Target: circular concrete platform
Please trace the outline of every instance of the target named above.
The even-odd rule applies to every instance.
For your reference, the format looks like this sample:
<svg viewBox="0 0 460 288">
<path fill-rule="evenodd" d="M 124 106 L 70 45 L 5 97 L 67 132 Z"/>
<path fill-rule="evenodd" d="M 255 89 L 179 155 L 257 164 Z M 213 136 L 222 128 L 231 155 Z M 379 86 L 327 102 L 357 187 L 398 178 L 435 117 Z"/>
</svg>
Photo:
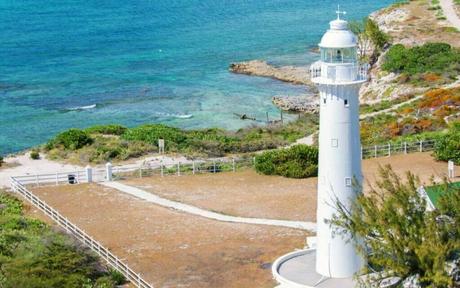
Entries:
<svg viewBox="0 0 460 288">
<path fill-rule="evenodd" d="M 277 259 L 272 266 L 272 272 L 275 279 L 280 285 L 279 287 L 286 288 L 311 288 L 315 287 L 326 288 L 352 288 L 357 286 L 356 281 L 352 278 L 328 278 L 316 273 L 315 265 L 316 259 L 316 249 L 309 249 L 305 250 L 301 250 L 289 253 Z"/>
</svg>

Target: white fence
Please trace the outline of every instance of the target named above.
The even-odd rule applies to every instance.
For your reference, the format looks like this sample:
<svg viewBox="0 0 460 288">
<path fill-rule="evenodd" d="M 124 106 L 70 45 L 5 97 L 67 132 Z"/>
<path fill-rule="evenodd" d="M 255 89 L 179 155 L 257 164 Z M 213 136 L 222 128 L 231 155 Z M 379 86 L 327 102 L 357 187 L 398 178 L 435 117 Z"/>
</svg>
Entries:
<svg viewBox="0 0 460 288">
<path fill-rule="evenodd" d="M 153 286 L 143 279 L 140 274 L 135 272 L 115 255 L 86 233 L 59 213 L 59 212 L 40 199 L 26 188 L 21 181 L 17 179 L 19 177 L 11 177 L 11 187 L 14 192 L 20 194 L 32 204 L 56 222 L 59 226 L 63 227 L 66 231 L 92 250 L 95 252 L 111 266 L 116 270 L 123 274 L 129 281 L 137 287 L 144 288 L 153 288 Z M 58 183 L 60 179 L 60 175 L 57 175 Z M 43 176 L 43 179 L 49 179 Z"/>
<path fill-rule="evenodd" d="M 132 177 L 163 176 L 174 175 L 180 176 L 185 175 L 222 172 L 227 171 L 236 171 L 244 167 L 250 167 L 254 165 L 254 158 L 236 158 L 232 159 L 227 158 L 223 159 L 203 160 L 188 161 L 184 163 L 179 162 L 163 164 L 164 163 L 156 163 L 152 165 L 147 165 L 115 166 L 111 167 L 111 173 L 107 173 L 107 168 L 103 168 L 93 169 L 88 167 L 84 170 L 78 171 L 62 172 L 51 174 L 28 175 L 13 177 L 24 185 L 33 185 L 37 186 L 44 185 L 56 185 L 72 183 L 100 182 L 110 180 L 117 180 Z M 389 143 L 382 145 L 367 146 L 361 148 L 361 159 L 387 157 L 398 154 L 407 154 L 415 152 L 425 152 L 434 150 L 435 140 L 423 140 L 412 142 L 403 142 L 396 144 Z"/>
<path fill-rule="evenodd" d="M 409 142 L 402 142 L 397 144 L 393 144 L 389 143 L 384 145 L 379 145 L 363 147 L 361 149 L 361 159 L 375 158 L 380 157 L 387 157 L 398 154 L 406 154 L 416 152 L 425 152 L 434 150 L 435 140 L 421 140 L 423 141 Z"/>
</svg>

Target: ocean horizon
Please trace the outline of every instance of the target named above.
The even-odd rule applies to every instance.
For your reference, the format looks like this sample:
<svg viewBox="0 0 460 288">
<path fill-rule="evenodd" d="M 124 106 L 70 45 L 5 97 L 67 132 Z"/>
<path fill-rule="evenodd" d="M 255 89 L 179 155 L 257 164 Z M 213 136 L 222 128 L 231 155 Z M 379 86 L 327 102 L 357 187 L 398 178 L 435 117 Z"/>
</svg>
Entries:
<svg viewBox="0 0 460 288">
<path fill-rule="evenodd" d="M 107 1 L 95 3 L 77 0 L 41 2 L 33 1 L 0 1 L 1 32 L 0 39 L 0 155 L 19 151 L 43 143 L 58 132 L 72 127 L 83 128 L 93 125 L 114 123 L 131 126 L 147 123 L 162 123 L 183 128 L 217 127 L 234 130 L 255 123 L 238 119 L 234 113 L 251 115 L 264 120 L 267 112 L 272 118 L 279 118 L 279 110 L 270 102 L 273 95 L 297 95 L 305 93 L 307 88 L 266 78 L 232 74 L 228 69 L 230 63 L 258 59 L 265 60 L 275 65 L 308 65 L 319 56 L 310 50 L 315 47 L 328 26 L 329 21 L 334 19 L 337 4 L 347 11 L 346 20 L 357 20 L 394 2 L 389 0 L 379 1 L 284 1 L 280 0 L 252 1 L 183 0 L 157 1 Z"/>
</svg>

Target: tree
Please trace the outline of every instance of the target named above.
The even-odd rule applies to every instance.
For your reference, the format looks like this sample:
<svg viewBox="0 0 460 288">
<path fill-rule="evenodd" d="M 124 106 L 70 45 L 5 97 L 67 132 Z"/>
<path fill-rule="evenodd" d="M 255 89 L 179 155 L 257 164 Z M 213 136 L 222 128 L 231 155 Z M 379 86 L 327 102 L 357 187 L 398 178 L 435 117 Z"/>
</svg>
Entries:
<svg viewBox="0 0 460 288">
<path fill-rule="evenodd" d="M 4 162 L 4 160 L 3 156 L 0 155 L 0 168 Z"/>
<path fill-rule="evenodd" d="M 389 41 L 389 36 L 379 29 L 378 24 L 373 20 L 367 17 L 366 17 L 361 21 L 350 21 L 349 26 L 350 30 L 357 36 L 358 40 L 358 48 L 359 58 L 364 61 L 366 61 L 368 57 L 378 55 L 382 51 L 384 47 Z M 371 51 L 373 51 L 373 55 L 367 54 Z"/>
<path fill-rule="evenodd" d="M 460 245 L 459 217 L 460 197 L 460 190 L 445 194 L 438 203 L 438 209 L 430 212 L 426 210 L 426 200 L 418 193 L 419 179 L 408 171 L 404 182 L 389 166 L 380 169 L 380 179 L 370 192 L 359 195 L 351 210 L 347 210 L 341 203 L 337 202 L 337 215 L 329 222 L 339 231 L 348 230 L 354 239 L 362 239 L 356 242 L 358 250 L 372 267 L 378 271 L 374 276 L 365 281 L 371 282 L 380 280 L 387 277 L 398 277 L 401 283 L 414 278 L 420 287 L 436 287 L 440 288 L 455 287 L 453 277 L 446 267 L 446 263 L 452 262 L 459 257 Z M 369 268 L 365 268 L 364 274 L 372 272 Z"/>
</svg>

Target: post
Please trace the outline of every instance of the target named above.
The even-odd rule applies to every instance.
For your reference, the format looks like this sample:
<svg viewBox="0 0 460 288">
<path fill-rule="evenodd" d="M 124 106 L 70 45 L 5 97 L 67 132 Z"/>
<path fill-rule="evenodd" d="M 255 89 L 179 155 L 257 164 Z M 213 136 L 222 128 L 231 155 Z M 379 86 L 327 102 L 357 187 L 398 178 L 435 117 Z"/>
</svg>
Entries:
<svg viewBox="0 0 460 288">
<path fill-rule="evenodd" d="M 388 143 L 388 157 L 392 156 L 391 155 L 391 145 L 392 144 Z"/>
<path fill-rule="evenodd" d="M 407 154 L 407 142 L 404 142 L 404 154 Z"/>
<path fill-rule="evenodd" d="M 254 155 L 253 160 L 253 166 L 255 166 L 256 162 L 256 158 Z"/>
<path fill-rule="evenodd" d="M 140 165 L 139 170 L 139 178 L 142 178 L 142 165 Z"/>
<path fill-rule="evenodd" d="M 374 145 L 374 155 L 376 159 L 377 157 L 377 145 Z"/>
<path fill-rule="evenodd" d="M 216 173 L 216 163 L 214 159 L 213 162 L 213 173 Z"/>
<path fill-rule="evenodd" d="M 76 176 L 77 180 L 77 183 L 80 183 L 80 176 L 79 171 L 76 171 L 76 174 L 77 178 Z"/>
<path fill-rule="evenodd" d="M 57 183 L 55 183 L 57 187 L 59 184 L 59 179 L 58 172 L 56 172 L 56 177 L 55 181 Z"/>
<path fill-rule="evenodd" d="M 269 117 L 268 112 L 266 112 L 267 124 L 268 126 L 269 122 Z"/>
<path fill-rule="evenodd" d="M 39 187 L 39 177 L 37 173 L 35 176 L 36 184 L 36 186 Z"/>
<path fill-rule="evenodd" d="M 451 160 L 449 160 L 448 163 L 448 178 L 455 178 L 455 170 L 454 172 L 455 167 L 454 162 Z"/>
<path fill-rule="evenodd" d="M 109 161 L 106 165 L 106 181 L 112 181 L 112 165 Z"/>
<path fill-rule="evenodd" d="M 85 167 L 86 176 L 88 184 L 89 182 L 90 184 L 93 180 L 93 178 L 92 167 L 88 165 L 88 166 Z"/>
<path fill-rule="evenodd" d="M 419 151 L 422 152 L 423 152 L 423 140 L 420 140 L 420 144 Z"/>
<path fill-rule="evenodd" d="M 363 146 L 361 146 L 361 150 L 360 157 L 361 155 L 361 160 L 363 160 Z"/>
<path fill-rule="evenodd" d="M 236 159 L 232 158 L 232 168 L 233 172 L 236 172 L 236 169 L 235 160 Z"/>
<path fill-rule="evenodd" d="M 177 165 L 177 176 L 178 176 L 182 175 L 180 173 L 180 162 L 178 162 Z"/>
<path fill-rule="evenodd" d="M 192 170 L 193 176 L 195 173 L 195 162 L 196 161 L 192 160 Z"/>
</svg>

